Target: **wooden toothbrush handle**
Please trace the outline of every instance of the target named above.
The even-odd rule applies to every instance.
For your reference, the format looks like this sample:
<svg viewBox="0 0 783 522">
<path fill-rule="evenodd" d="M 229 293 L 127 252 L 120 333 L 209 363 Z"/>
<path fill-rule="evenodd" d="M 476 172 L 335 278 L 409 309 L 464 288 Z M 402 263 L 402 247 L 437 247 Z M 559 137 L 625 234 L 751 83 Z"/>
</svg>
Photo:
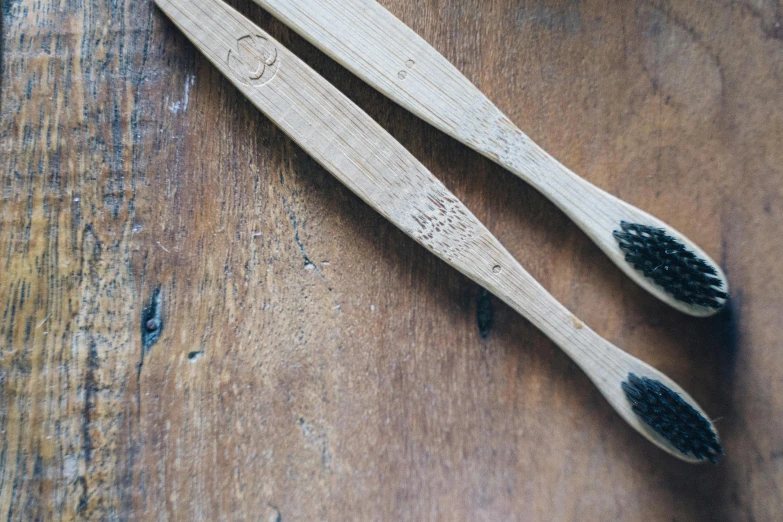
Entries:
<svg viewBox="0 0 783 522">
<path fill-rule="evenodd" d="M 473 134 L 467 132 L 464 142 L 479 152 L 529 183 L 549 199 L 592 239 L 595 244 L 629 277 L 654 296 L 676 309 L 693 316 L 708 316 L 714 314 L 718 309 L 694 307 L 677 300 L 658 286 L 627 262 L 613 232 L 621 230 L 621 222 L 632 223 L 663 230 L 716 270 L 716 277 L 722 281 L 724 291 L 728 292 L 728 283 L 718 264 L 701 248 L 665 222 L 601 189 L 571 171 L 534 142 L 502 113 L 488 101 L 475 105 L 472 118 L 482 122 Z"/>
<path fill-rule="evenodd" d="M 529 183 L 556 205 L 596 243 L 606 255 L 635 281 L 654 293 L 659 290 L 647 287 L 649 283 L 625 262 L 624 255 L 612 233 L 619 228 L 622 221 L 644 224 L 658 228 L 672 229 L 660 220 L 599 188 L 567 168 L 534 142 L 494 106 L 486 106 L 483 112 L 484 129 L 493 129 L 486 132 L 492 135 L 492 139 L 483 139 L 479 136 L 470 137 L 468 144 L 479 152 Z"/>
<path fill-rule="evenodd" d="M 449 257 L 438 254 L 466 275 L 489 290 L 526 318 L 556 344 L 580 367 L 609 403 L 626 422 L 646 438 L 673 456 L 692 463 L 702 462 L 702 459 L 680 452 L 638 417 L 623 390 L 622 383 L 628 380 L 632 374 L 658 381 L 679 395 L 706 419 L 710 418 L 689 394 L 665 374 L 620 349 L 597 334 L 558 302 L 511 256 L 489 232 L 482 231 L 451 252 Z"/>
</svg>

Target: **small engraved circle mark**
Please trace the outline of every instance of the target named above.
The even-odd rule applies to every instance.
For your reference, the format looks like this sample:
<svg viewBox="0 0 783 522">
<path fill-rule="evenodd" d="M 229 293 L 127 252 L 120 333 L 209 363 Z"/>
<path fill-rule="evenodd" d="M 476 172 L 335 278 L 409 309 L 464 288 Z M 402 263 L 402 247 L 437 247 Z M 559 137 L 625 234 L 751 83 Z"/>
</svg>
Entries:
<svg viewBox="0 0 783 522">
<path fill-rule="evenodd" d="M 495 265 L 494 267 L 493 265 L 492 272 L 496 274 L 497 274 L 501 272 L 501 266 L 499 265 Z"/>
<path fill-rule="evenodd" d="M 413 67 L 415 64 L 415 62 L 411 59 L 410 59 L 406 61 L 406 66 L 409 68 L 413 68 Z"/>
<path fill-rule="evenodd" d="M 278 52 L 274 45 L 265 37 L 261 35 L 252 35 L 248 34 L 238 38 L 234 48 L 229 50 L 226 60 L 229 68 L 238 80 L 246 85 L 259 86 L 266 84 L 276 75 L 279 65 Z"/>
<path fill-rule="evenodd" d="M 398 77 L 401 79 L 405 79 L 407 75 L 407 72 L 404 70 L 402 70 L 398 72 Z"/>
</svg>

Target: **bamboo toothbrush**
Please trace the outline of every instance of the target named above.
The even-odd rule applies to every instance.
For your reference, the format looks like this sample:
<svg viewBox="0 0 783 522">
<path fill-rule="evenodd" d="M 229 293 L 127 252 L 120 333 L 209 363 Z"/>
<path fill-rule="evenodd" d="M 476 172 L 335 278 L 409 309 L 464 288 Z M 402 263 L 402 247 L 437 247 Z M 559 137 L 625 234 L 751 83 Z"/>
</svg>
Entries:
<svg viewBox="0 0 783 522">
<path fill-rule="evenodd" d="M 546 196 L 577 224 L 631 279 L 672 307 L 694 316 L 708 316 L 718 312 L 728 297 L 728 283 L 721 269 L 703 250 L 667 224 L 587 182 L 549 155 L 518 128 L 445 58 L 413 31 L 374 0 L 253 0 L 373 87 L 414 114 L 522 178 Z"/>
<path fill-rule="evenodd" d="M 659 447 L 687 462 L 715 461 L 722 452 L 717 433 L 704 412 L 687 393 L 665 375 L 604 340 L 557 302 L 504 248 L 476 217 L 398 142 L 349 99 L 261 29 L 220 0 L 154 0 L 161 9 L 207 57 L 248 99 L 327 170 L 377 211 L 433 253 L 505 301 L 547 335 L 575 361 L 624 420 Z"/>
</svg>

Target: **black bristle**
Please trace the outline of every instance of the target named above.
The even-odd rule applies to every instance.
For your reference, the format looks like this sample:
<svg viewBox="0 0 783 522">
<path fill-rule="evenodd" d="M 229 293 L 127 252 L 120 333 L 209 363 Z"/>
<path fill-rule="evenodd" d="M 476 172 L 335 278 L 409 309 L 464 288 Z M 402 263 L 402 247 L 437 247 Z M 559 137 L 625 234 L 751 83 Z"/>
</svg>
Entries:
<svg viewBox="0 0 783 522">
<path fill-rule="evenodd" d="M 613 234 L 625 256 L 626 261 L 677 300 L 687 304 L 716 309 L 721 308 L 728 297 L 727 293 L 722 291 L 723 283 L 717 276 L 717 272 L 715 268 L 689 250 L 684 245 L 661 229 L 622 221 L 620 225 L 622 230 L 615 230 Z"/>
<path fill-rule="evenodd" d="M 680 396 L 659 381 L 629 373 L 627 381 L 622 383 L 622 388 L 634 412 L 643 421 L 682 453 L 702 460 L 706 459 L 714 463 L 718 461 L 718 456 L 723 455 L 723 449 L 710 422 Z"/>
</svg>

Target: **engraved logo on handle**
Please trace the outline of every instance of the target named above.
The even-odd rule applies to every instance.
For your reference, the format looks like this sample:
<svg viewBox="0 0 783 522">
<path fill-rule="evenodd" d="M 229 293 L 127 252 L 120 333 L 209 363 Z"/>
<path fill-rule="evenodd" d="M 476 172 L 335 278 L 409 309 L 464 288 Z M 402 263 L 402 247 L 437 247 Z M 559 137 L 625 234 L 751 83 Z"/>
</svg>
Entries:
<svg viewBox="0 0 783 522">
<path fill-rule="evenodd" d="M 237 79 L 246 85 L 255 86 L 262 86 L 275 77 L 279 67 L 279 63 L 277 49 L 265 36 L 249 34 L 238 38 L 234 49 L 230 49 L 227 56 L 227 65 Z"/>
</svg>

